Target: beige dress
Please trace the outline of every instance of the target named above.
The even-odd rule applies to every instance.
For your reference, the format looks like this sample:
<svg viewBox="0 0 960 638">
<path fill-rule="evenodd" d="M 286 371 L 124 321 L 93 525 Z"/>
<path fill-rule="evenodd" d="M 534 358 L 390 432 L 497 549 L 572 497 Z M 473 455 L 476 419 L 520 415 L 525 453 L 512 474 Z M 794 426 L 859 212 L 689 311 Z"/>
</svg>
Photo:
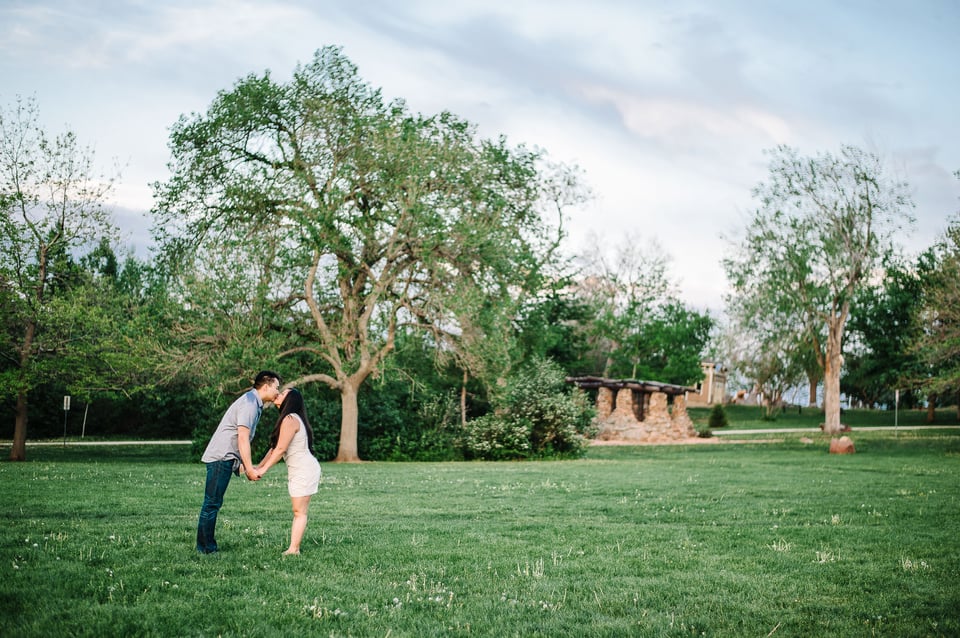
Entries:
<svg viewBox="0 0 960 638">
<path fill-rule="evenodd" d="M 287 466 L 288 484 L 288 492 L 291 497 L 299 497 L 312 495 L 318 492 L 318 486 L 321 476 L 321 469 L 318 461 L 310 452 L 307 446 L 306 429 L 298 414 L 291 414 L 297 420 L 300 426 L 294 435 L 283 457 Z"/>
</svg>

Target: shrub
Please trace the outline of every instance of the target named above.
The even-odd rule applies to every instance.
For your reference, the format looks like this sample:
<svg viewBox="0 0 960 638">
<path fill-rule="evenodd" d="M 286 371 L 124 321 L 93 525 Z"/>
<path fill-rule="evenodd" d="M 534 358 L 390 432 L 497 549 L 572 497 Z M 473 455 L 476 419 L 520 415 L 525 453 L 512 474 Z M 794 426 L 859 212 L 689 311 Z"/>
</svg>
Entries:
<svg viewBox="0 0 960 638">
<path fill-rule="evenodd" d="M 463 448 L 467 457 L 491 460 L 508 460 L 524 458 L 530 456 L 530 430 L 529 423 L 519 422 L 497 415 L 489 414 L 468 421 L 464 428 Z"/>
<path fill-rule="evenodd" d="M 710 428 L 726 427 L 728 423 L 726 412 L 721 404 L 715 404 L 710 414 L 708 424 Z"/>
<path fill-rule="evenodd" d="M 460 454 L 455 440 L 459 431 L 457 397 L 450 393 L 433 393 L 424 389 L 415 396 L 409 389 L 409 385 L 394 384 L 396 393 L 392 397 L 383 392 L 380 401 L 364 403 L 361 413 L 363 419 L 361 456 L 370 460 L 403 461 L 438 461 L 457 460 Z"/>
<path fill-rule="evenodd" d="M 504 393 L 494 400 L 494 413 L 469 421 L 464 430 L 463 446 L 466 457 L 491 459 L 552 457 L 580 457 L 585 453 L 594 413 L 586 394 L 566 383 L 564 371 L 551 360 L 537 358 L 509 378 Z"/>
</svg>

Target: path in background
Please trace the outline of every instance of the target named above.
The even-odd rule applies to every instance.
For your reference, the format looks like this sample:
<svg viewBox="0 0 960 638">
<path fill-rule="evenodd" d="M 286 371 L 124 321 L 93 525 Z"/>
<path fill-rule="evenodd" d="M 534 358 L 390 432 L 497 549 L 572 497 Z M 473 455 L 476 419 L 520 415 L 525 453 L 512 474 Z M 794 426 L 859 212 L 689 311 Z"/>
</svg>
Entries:
<svg viewBox="0 0 960 638">
<path fill-rule="evenodd" d="M 712 429 L 711 432 L 715 435 L 720 436 L 754 434 L 761 433 L 765 434 L 810 432 L 811 433 L 824 433 L 820 428 L 778 428 L 729 430 L 725 429 Z M 852 427 L 850 431 L 854 432 L 873 431 L 921 430 L 932 429 L 960 429 L 960 425 L 923 425 L 919 426 L 864 426 Z"/>
<path fill-rule="evenodd" d="M 80 441 L 68 440 L 65 445 L 76 446 L 120 445 L 190 445 L 192 442 L 188 440 L 152 440 L 96 441 Z M 28 441 L 26 443 L 27 446 L 42 446 L 63 445 L 65 444 L 63 440 Z M 0 442 L 0 447 L 8 447 L 12 445 L 11 441 Z"/>
<path fill-rule="evenodd" d="M 767 429 L 713 429 L 712 433 L 717 436 L 761 434 L 796 433 L 823 433 L 819 428 L 771 428 Z M 152 440 L 136 441 L 132 440 L 116 441 L 81 441 L 67 440 L 66 445 L 77 446 L 130 445 L 190 445 L 193 441 L 185 440 Z M 940 429 L 960 429 L 960 425 L 922 425 L 920 426 L 871 426 L 853 427 L 851 432 L 866 431 L 882 431 Z M 41 446 L 64 445 L 62 440 L 46 440 L 42 441 L 27 441 L 27 446 Z M 12 441 L 0 441 L 0 448 L 12 446 Z"/>
</svg>

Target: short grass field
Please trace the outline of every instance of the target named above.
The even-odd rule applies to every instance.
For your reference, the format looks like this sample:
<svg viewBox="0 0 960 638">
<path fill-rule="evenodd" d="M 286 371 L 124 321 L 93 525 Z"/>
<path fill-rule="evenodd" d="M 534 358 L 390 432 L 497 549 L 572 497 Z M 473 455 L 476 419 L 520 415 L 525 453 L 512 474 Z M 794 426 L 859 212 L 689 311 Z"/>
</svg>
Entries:
<svg viewBox="0 0 960 638">
<path fill-rule="evenodd" d="M 302 556 L 281 558 L 289 536 L 290 514 L 283 464 L 257 484 L 234 478 L 217 526 L 221 553 L 202 557 L 194 552 L 196 521 L 202 497 L 203 465 L 186 460 L 188 446 L 29 446 L 27 463 L 0 462 L 0 636 L 352 636 L 356 637 L 503 636 L 960 636 L 960 430 L 943 430 L 853 433 L 856 455 L 829 455 L 827 436 L 786 434 L 774 442 L 592 448 L 585 459 L 561 462 L 324 464 L 324 482 L 314 498 Z"/>
</svg>

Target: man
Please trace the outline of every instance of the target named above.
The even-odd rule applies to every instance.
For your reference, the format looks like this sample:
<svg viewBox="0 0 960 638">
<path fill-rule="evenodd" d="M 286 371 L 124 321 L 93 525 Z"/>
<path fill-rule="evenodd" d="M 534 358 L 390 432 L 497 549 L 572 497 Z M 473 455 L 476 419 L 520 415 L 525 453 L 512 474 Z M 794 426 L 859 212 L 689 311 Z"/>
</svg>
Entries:
<svg viewBox="0 0 960 638">
<path fill-rule="evenodd" d="M 253 388 L 240 397 L 228 408 L 207 446 L 201 459 L 206 465 L 207 471 L 203 505 L 200 511 L 197 533 L 197 551 L 204 554 L 217 553 L 218 547 L 215 538 L 215 528 L 218 514 L 223 502 L 223 498 L 232 474 L 243 470 L 248 480 L 255 481 L 259 479 L 252 462 L 251 445 L 264 404 L 273 402 L 279 394 L 282 380 L 275 372 L 261 371 L 256 377 Z"/>
</svg>

